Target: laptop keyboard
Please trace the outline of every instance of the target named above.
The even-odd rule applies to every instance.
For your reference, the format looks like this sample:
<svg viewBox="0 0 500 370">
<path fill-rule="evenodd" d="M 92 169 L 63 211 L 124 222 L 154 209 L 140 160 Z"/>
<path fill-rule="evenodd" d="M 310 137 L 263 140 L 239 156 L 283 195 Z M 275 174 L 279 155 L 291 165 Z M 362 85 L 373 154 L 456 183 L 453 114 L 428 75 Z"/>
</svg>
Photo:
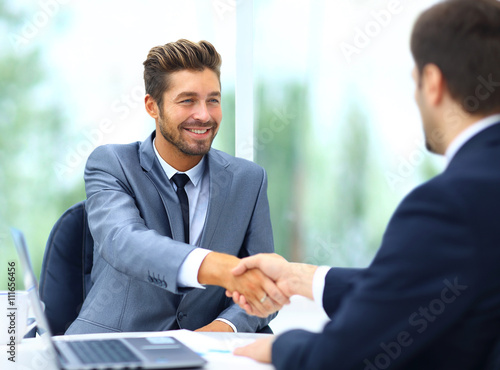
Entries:
<svg viewBox="0 0 500 370">
<path fill-rule="evenodd" d="M 105 340 L 95 340 L 73 341 L 69 341 L 68 344 L 82 362 L 86 364 L 101 363 L 138 363 L 142 361 L 124 344 L 120 340 L 109 339 Z"/>
</svg>

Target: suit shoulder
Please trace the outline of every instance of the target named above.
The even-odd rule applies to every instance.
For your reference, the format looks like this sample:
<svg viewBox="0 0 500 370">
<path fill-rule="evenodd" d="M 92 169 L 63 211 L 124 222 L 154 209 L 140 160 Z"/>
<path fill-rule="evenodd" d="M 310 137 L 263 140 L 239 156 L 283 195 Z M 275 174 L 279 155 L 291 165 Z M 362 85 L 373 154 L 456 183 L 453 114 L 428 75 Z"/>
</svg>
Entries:
<svg viewBox="0 0 500 370">
<path fill-rule="evenodd" d="M 138 153 L 141 142 L 135 142 L 128 144 L 107 144 L 96 147 L 89 156 L 88 161 L 112 161 L 116 158 L 121 159 L 126 159 L 134 157 L 138 158 Z"/>
<path fill-rule="evenodd" d="M 470 171 L 465 171 L 461 173 L 456 171 L 446 171 L 440 174 L 412 190 L 402 201 L 399 208 L 404 205 L 410 205 L 420 209 L 426 208 L 432 210 L 440 209 L 442 213 L 456 216 L 459 214 L 465 215 L 474 214 L 478 216 L 484 214 L 486 210 L 494 206 L 497 210 L 500 206 L 500 202 L 495 195 L 500 184 L 500 176 L 496 175 L 485 175 L 483 172 L 473 169 Z"/>
<path fill-rule="evenodd" d="M 140 146 L 141 142 L 140 141 L 127 144 L 107 144 L 96 147 L 89 156 L 103 156 L 116 155 L 120 155 L 137 152 Z"/>
<path fill-rule="evenodd" d="M 449 184 L 449 180 L 441 174 L 439 174 L 433 178 L 417 186 L 412 190 L 403 198 L 402 203 L 405 201 L 428 201 L 432 202 L 436 201 L 440 203 L 451 196 L 452 198 L 453 194 L 450 191 Z"/>
<path fill-rule="evenodd" d="M 263 167 L 251 161 L 242 158 L 236 157 L 222 151 L 215 149 L 211 149 L 210 154 L 222 161 L 222 164 L 229 167 L 234 171 L 241 171 L 247 173 L 247 174 L 264 175 L 265 171 Z"/>
</svg>

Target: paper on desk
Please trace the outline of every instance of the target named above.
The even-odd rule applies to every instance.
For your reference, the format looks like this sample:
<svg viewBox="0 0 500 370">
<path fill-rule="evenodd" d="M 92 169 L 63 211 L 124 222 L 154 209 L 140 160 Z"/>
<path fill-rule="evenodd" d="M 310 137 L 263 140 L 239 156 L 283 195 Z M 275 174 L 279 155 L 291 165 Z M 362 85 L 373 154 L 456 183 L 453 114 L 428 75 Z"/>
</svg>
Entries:
<svg viewBox="0 0 500 370">
<path fill-rule="evenodd" d="M 253 360 L 245 357 L 235 356 L 232 353 L 234 349 L 251 343 L 255 341 L 255 339 L 248 339 L 235 337 L 230 339 L 216 339 L 202 333 L 189 331 L 190 330 L 176 330 L 178 331 L 168 333 L 173 336 L 203 357 L 208 361 L 216 361 L 219 363 L 226 360 L 234 366 L 236 364 L 252 364 L 255 368 L 256 362 Z"/>
</svg>

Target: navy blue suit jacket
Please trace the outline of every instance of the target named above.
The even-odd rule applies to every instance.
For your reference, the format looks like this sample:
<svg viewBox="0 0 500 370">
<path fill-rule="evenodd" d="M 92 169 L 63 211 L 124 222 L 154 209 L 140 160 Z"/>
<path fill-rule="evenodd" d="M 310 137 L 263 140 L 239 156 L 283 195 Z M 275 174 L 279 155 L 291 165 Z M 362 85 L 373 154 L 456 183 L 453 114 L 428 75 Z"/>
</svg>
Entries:
<svg viewBox="0 0 500 370">
<path fill-rule="evenodd" d="M 500 124 L 496 124 L 473 137 L 461 148 L 443 173 L 411 192 L 400 204 L 389 223 L 380 248 L 371 265 L 365 269 L 351 269 L 333 268 L 327 275 L 323 301 L 324 307 L 331 320 L 319 335 L 298 330 L 285 333 L 274 342 L 272 354 L 273 364 L 279 369 L 420 369 L 482 369 L 495 340 L 500 334 Z"/>
</svg>

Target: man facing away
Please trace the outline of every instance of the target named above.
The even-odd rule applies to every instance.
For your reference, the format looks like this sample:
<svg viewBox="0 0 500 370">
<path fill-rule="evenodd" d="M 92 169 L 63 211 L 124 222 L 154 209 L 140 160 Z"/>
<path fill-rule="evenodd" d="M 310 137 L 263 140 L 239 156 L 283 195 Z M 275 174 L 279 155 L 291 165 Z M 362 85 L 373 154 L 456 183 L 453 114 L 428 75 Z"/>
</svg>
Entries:
<svg viewBox="0 0 500 370">
<path fill-rule="evenodd" d="M 233 157 L 210 147 L 222 120 L 220 74 L 221 58 L 213 46 L 204 40 L 194 44 L 186 39 L 151 48 L 145 63 L 144 77 L 146 90 L 145 103 L 146 112 L 156 121 L 156 129 L 146 141 L 123 145 L 107 145 L 99 147 L 90 155 L 85 170 L 88 222 L 94 241 L 93 285 L 77 318 L 67 330 L 66 334 L 105 332 L 169 330 L 182 328 L 204 331 L 235 331 L 248 332 L 271 331 L 267 325 L 275 315 L 260 318 L 249 315 L 224 294 L 224 289 L 245 291 L 262 312 L 276 311 L 276 301 L 283 298 L 270 279 L 257 270 L 237 278 L 230 273 L 241 257 L 274 250 L 267 194 L 267 180 L 265 171 L 254 163 Z"/>
<path fill-rule="evenodd" d="M 500 34 L 500 2 L 493 0 L 448 0 L 431 7 L 420 16 L 412 32 L 411 47 L 416 65 L 413 75 L 416 85 L 415 99 L 421 113 L 427 146 L 433 152 L 446 156 L 448 163 L 444 172 L 414 190 L 402 201 L 389 222 L 379 250 L 370 266 L 362 269 L 317 267 L 310 265 L 288 263 L 278 255 L 260 255 L 243 259 L 235 274 L 258 268 L 278 283 L 278 287 L 288 296 L 299 294 L 313 299 L 324 307 L 331 320 L 320 334 L 298 331 L 287 332 L 274 339 L 265 339 L 236 350 L 238 354 L 273 363 L 277 369 L 406 369 L 484 369 L 486 365 L 499 369 L 489 359 L 496 345 L 497 357 L 500 352 Z M 245 303 L 245 296 L 233 291 L 233 298 L 252 313 L 252 304 Z"/>
</svg>

